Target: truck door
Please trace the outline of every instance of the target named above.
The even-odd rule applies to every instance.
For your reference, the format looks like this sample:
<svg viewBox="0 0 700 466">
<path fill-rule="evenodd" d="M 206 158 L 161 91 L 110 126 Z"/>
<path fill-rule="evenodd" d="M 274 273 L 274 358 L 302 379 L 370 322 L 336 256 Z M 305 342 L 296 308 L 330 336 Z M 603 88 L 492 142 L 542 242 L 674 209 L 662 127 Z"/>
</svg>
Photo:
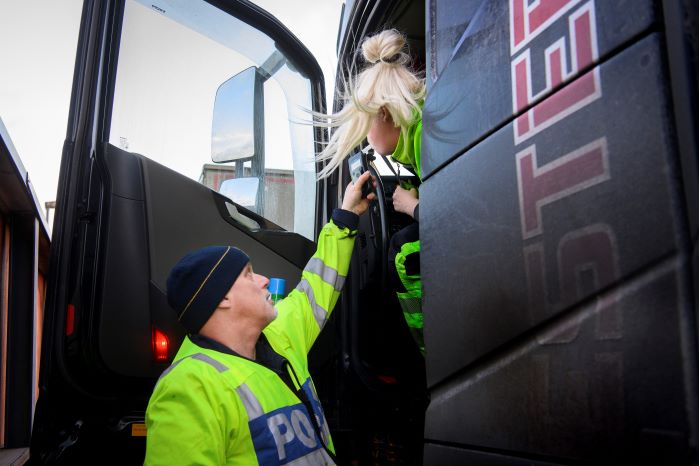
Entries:
<svg viewBox="0 0 700 466">
<path fill-rule="evenodd" d="M 46 310 L 39 399 L 33 431 L 32 459 L 38 462 L 130 464 L 142 461 L 144 444 L 143 414 L 154 383 L 176 352 L 184 333 L 169 311 L 165 296 L 165 281 L 170 268 L 184 253 L 205 245 L 230 244 L 247 251 L 259 273 L 286 279 L 289 288 L 298 282 L 304 264 L 313 252 L 315 235 L 333 205 L 334 192 L 316 181 L 316 165 L 313 158 L 324 135 L 309 125 L 297 124 L 310 118 L 304 109 L 323 111 L 323 79 L 318 65 L 301 43 L 272 16 L 245 1 L 118 0 L 84 4 L 68 127 L 61 168 Z M 321 205 L 316 199 L 330 199 Z"/>
</svg>

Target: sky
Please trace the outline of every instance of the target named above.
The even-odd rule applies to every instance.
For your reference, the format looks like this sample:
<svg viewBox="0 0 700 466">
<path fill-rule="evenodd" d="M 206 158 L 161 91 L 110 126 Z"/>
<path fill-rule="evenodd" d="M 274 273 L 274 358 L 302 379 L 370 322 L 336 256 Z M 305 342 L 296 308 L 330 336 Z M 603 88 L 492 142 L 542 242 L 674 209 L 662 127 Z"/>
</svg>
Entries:
<svg viewBox="0 0 700 466">
<path fill-rule="evenodd" d="M 55 200 L 62 147 L 65 139 L 69 103 L 82 1 L 78 0 L 0 0 L 0 115 L 31 179 L 42 207 L 46 202 Z M 307 47 L 316 58 L 325 75 L 327 92 L 332 92 L 333 75 L 336 64 L 335 45 L 343 0 L 257 0 L 253 1 L 281 20 Z"/>
<path fill-rule="evenodd" d="M 42 207 L 44 203 L 55 199 L 61 152 L 66 133 L 66 127 L 81 6 L 81 2 L 74 0 L 51 1 L 47 0 L 0 0 L 0 111 L 0 115 L 33 183 Z"/>
</svg>

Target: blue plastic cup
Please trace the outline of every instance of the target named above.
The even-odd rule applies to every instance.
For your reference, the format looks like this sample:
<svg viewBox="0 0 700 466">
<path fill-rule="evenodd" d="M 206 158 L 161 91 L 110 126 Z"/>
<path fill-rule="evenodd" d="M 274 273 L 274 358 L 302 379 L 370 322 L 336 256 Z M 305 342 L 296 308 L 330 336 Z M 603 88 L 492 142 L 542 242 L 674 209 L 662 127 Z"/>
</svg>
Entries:
<svg viewBox="0 0 700 466">
<path fill-rule="evenodd" d="M 286 284 L 286 280 L 281 278 L 269 278 L 268 290 L 271 295 L 272 300 L 275 304 L 279 301 L 284 298 L 285 294 Z"/>
</svg>

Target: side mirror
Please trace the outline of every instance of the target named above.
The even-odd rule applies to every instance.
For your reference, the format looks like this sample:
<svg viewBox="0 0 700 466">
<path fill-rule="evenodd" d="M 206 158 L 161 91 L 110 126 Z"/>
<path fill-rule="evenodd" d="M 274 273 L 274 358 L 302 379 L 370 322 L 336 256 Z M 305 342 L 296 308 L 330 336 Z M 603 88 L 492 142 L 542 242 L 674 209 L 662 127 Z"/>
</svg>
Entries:
<svg viewBox="0 0 700 466">
<path fill-rule="evenodd" d="M 220 194 L 227 197 L 237 204 L 257 213 L 258 202 L 259 178 L 253 177 L 246 177 L 244 178 L 236 178 L 223 181 L 219 190 Z"/>
<path fill-rule="evenodd" d="M 252 160 L 255 168 L 264 157 L 264 121 L 263 80 L 255 67 L 251 67 L 232 77 L 220 85 L 217 91 L 215 99 L 212 124 L 212 136 L 211 157 L 214 162 L 221 163 L 236 161 Z"/>
</svg>

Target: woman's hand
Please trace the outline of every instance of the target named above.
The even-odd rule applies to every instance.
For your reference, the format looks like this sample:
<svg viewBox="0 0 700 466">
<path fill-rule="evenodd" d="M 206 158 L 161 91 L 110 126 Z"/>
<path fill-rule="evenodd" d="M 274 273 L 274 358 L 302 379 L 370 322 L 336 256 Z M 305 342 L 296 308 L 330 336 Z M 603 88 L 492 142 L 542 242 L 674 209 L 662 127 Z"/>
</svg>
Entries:
<svg viewBox="0 0 700 466">
<path fill-rule="evenodd" d="M 413 217 L 414 211 L 419 202 L 417 190 L 414 188 L 407 190 L 398 185 L 397 185 L 392 197 L 394 209 L 398 212 L 405 213 L 412 217 Z"/>
<path fill-rule="evenodd" d="M 346 188 L 341 208 L 354 213 L 360 215 L 366 211 L 369 205 L 369 202 L 375 198 L 376 196 L 374 192 L 368 194 L 366 198 L 362 198 L 362 187 L 369 179 L 371 175 L 369 171 L 365 171 L 357 180 L 357 182 L 350 182 Z M 376 189 L 376 181 L 372 176 L 372 184 Z"/>
</svg>

